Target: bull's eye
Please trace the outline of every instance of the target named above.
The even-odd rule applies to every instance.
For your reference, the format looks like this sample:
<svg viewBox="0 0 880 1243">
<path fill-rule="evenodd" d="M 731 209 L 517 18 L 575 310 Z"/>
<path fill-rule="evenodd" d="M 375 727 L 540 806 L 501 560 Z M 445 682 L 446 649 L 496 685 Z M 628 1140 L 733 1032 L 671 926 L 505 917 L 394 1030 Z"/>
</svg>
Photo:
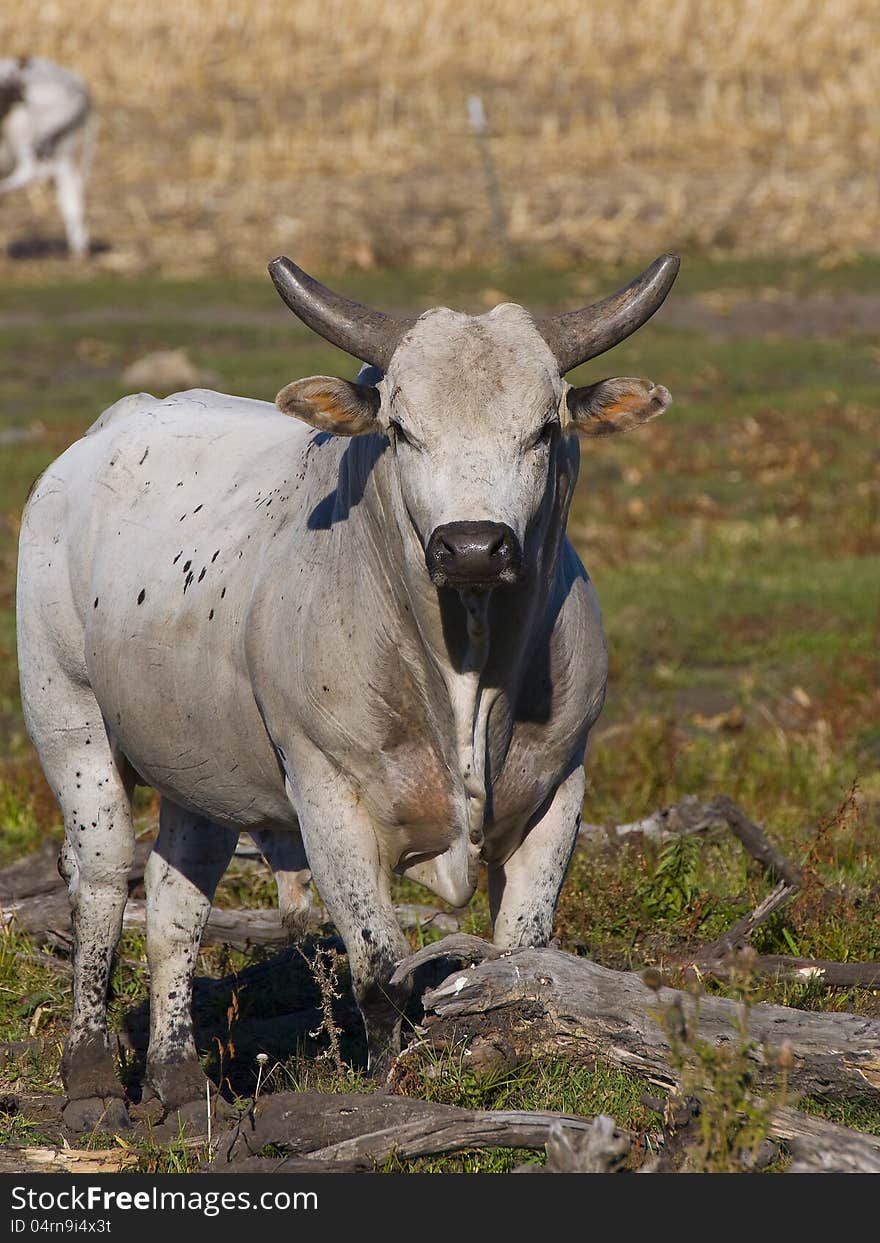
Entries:
<svg viewBox="0 0 880 1243">
<path fill-rule="evenodd" d="M 395 420 L 389 421 L 389 429 L 392 431 L 393 437 L 396 442 L 412 446 L 412 442 L 401 424 Z"/>
<path fill-rule="evenodd" d="M 536 448 L 539 445 L 549 445 L 553 438 L 556 430 L 559 426 L 558 420 L 554 418 L 545 422 L 535 437 L 533 443 Z"/>
</svg>

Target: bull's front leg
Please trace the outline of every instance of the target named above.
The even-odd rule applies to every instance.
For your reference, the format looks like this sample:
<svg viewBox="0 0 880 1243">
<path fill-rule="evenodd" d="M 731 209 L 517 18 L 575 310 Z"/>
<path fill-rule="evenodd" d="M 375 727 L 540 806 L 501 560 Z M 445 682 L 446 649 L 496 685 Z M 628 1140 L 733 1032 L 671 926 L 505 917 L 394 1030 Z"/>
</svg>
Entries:
<svg viewBox="0 0 880 1243">
<path fill-rule="evenodd" d="M 531 827 L 519 847 L 503 866 L 489 868 L 489 899 L 494 928 L 494 944 L 505 949 L 546 945 L 550 940 L 556 904 L 576 840 L 581 814 L 585 781 L 583 766 L 579 763 L 566 780 L 562 782 L 544 813 Z"/>
<path fill-rule="evenodd" d="M 369 1071 L 378 1076 L 384 1074 L 399 1050 L 402 1019 L 410 988 L 390 986 L 390 978 L 397 963 L 411 951 L 398 923 L 391 898 L 389 873 L 382 863 L 375 829 L 352 785 L 319 754 L 311 750 L 307 760 L 296 764 L 295 777 L 288 778 L 288 792 L 299 819 L 305 849 L 314 882 L 347 949 L 353 985 L 366 1030 Z"/>
</svg>

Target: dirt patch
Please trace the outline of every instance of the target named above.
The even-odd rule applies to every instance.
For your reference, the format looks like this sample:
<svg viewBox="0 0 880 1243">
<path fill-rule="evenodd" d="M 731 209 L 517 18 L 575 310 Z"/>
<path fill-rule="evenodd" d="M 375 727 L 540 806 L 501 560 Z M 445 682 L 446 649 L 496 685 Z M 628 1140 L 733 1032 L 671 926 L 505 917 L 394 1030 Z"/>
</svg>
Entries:
<svg viewBox="0 0 880 1243">
<path fill-rule="evenodd" d="M 837 337 L 855 335 L 875 335 L 880 329 L 880 294 L 851 292 L 835 296 L 820 294 L 803 297 L 775 290 L 759 294 L 731 291 L 706 293 L 692 298 L 672 298 L 662 312 L 663 322 L 668 326 L 693 330 L 722 339 L 749 338 L 757 339 Z"/>
</svg>

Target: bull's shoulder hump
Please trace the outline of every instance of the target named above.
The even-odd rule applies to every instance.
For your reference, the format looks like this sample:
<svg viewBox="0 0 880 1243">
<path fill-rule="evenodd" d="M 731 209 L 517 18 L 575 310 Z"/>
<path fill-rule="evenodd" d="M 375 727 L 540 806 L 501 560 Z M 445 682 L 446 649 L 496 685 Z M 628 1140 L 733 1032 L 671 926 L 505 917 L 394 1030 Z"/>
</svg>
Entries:
<svg viewBox="0 0 880 1243">
<path fill-rule="evenodd" d="M 285 418 L 272 403 L 256 399 L 245 398 L 203 389 L 193 389 L 172 394 L 163 399 L 144 392 L 125 396 L 106 409 L 88 429 L 86 435 L 94 434 L 128 419 L 170 410 L 183 415 L 188 410 L 194 414 L 239 415 L 250 418 L 273 416 L 277 418 Z"/>
<path fill-rule="evenodd" d="M 123 442 L 132 434 L 136 435 L 147 428 L 154 430 L 164 428 L 169 429 L 183 425 L 194 431 L 200 428 L 210 436 L 209 428 L 258 427 L 280 431 L 296 422 L 280 413 L 272 403 L 199 389 L 172 394 L 164 399 L 143 392 L 124 397 L 105 410 L 83 436 L 104 439 L 108 434 L 113 441 Z"/>
<path fill-rule="evenodd" d="M 150 394 L 142 392 L 125 396 L 103 411 L 99 417 L 90 426 L 85 433 L 86 436 L 96 434 L 110 425 L 130 416 L 139 414 L 160 404 L 159 400 Z"/>
<path fill-rule="evenodd" d="M 272 416 L 283 419 L 289 418 L 280 413 L 274 403 L 258 399 L 238 396 L 207 389 L 196 388 L 171 394 L 156 404 L 164 408 L 186 406 L 212 413 L 225 414 L 240 414 L 250 416 Z"/>
</svg>

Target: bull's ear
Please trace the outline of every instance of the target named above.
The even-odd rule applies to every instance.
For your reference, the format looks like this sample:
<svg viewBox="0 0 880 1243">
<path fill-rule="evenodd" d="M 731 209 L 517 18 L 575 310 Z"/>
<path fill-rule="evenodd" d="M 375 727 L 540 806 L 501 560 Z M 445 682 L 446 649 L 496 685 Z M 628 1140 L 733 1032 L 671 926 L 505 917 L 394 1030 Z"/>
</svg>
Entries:
<svg viewBox="0 0 880 1243">
<path fill-rule="evenodd" d="M 353 436 L 380 429 L 376 418 L 380 405 L 380 395 L 375 387 L 332 377 L 316 376 L 292 382 L 283 388 L 276 397 L 276 405 L 281 412 L 298 418 L 321 430 L 340 436 Z"/>
<path fill-rule="evenodd" d="M 588 386 L 569 389 L 566 394 L 568 417 L 568 428 L 586 436 L 604 435 L 630 430 L 662 414 L 671 402 L 671 395 L 666 388 L 638 378 L 624 377 L 603 380 Z"/>
</svg>

